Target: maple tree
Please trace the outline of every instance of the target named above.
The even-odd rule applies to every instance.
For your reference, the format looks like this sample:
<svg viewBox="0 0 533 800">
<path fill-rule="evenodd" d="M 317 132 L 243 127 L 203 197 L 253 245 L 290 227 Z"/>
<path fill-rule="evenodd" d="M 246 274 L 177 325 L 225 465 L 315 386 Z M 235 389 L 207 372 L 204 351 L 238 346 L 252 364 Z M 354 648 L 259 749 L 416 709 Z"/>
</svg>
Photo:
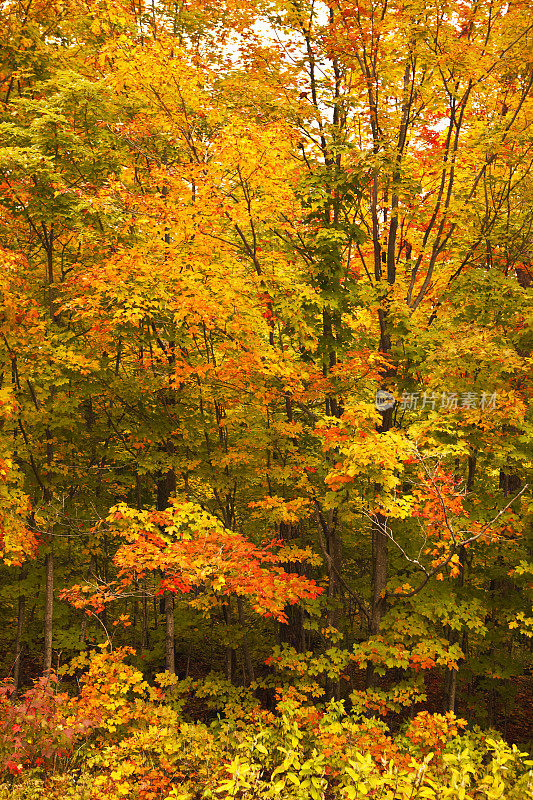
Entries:
<svg viewBox="0 0 533 800">
<path fill-rule="evenodd" d="M 166 797 L 173 774 L 161 749 L 152 779 L 140 751 L 171 711 L 157 710 L 154 690 L 119 660 L 129 654 L 148 679 L 161 669 L 195 683 L 195 697 L 235 720 L 248 705 L 261 717 L 268 754 L 293 724 L 297 740 L 315 713 L 328 719 L 296 766 L 271 762 L 269 775 L 319 797 L 332 773 L 338 797 L 351 797 L 359 773 L 362 792 L 386 791 L 388 778 L 337 754 L 343 744 L 378 734 L 335 722 L 334 703 L 344 700 L 352 713 L 398 720 L 422 707 L 499 724 L 525 667 L 531 638 L 531 279 L 532 193 L 530 16 L 525 2 L 315 2 L 140 4 L 47 1 L 36 3 L 7 2 L 0 11 L 8 45 L 1 60 L 0 169 L 1 324 L 0 452 L 2 619 L 10 631 L 2 666 L 18 686 L 104 641 L 115 650 L 102 660 L 102 686 L 83 657 L 71 671 L 90 676 L 78 706 L 53 700 L 43 682 L 48 725 L 71 713 L 69 740 L 51 735 L 43 759 L 66 758 L 72 742 L 98 735 L 113 681 L 125 680 L 123 721 L 135 729 L 130 738 L 116 738 L 94 797 L 114 797 L 138 768 Z M 229 796 L 250 796 L 247 781 L 263 781 L 256 745 L 245 741 L 229 767 L 218 752 L 216 784 Z M 405 735 L 422 760 L 460 735 L 454 719 L 420 713 Z M 383 735 L 383 753 L 402 767 L 405 792 L 422 789 L 420 774 L 401 755 L 402 745 Z M 35 762 L 5 730 L 6 769 Z M 125 698 L 139 689 L 155 731 L 142 729 L 142 713 Z M 130 747 L 135 769 L 119 767 Z"/>
</svg>

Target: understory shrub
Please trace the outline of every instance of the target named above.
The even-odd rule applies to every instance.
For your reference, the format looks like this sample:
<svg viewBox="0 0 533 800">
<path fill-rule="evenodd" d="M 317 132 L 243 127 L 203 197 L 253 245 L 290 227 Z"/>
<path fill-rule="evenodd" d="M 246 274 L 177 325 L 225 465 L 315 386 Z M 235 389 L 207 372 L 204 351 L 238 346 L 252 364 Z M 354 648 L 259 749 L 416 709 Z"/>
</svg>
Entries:
<svg viewBox="0 0 533 800">
<path fill-rule="evenodd" d="M 7 682 L 0 692 L 2 716 L 0 723 L 0 800 L 169 800 L 275 800 L 359 800 L 365 798 L 387 800 L 525 800 L 533 797 L 533 762 L 514 745 L 506 744 L 496 733 L 465 729 L 466 723 L 453 715 L 419 713 L 393 736 L 382 720 L 346 712 L 343 703 L 333 701 L 316 706 L 294 688 L 278 691 L 276 712 L 265 711 L 240 692 L 226 698 L 225 713 L 209 724 L 186 720 L 183 713 L 184 693 L 192 690 L 191 682 L 180 682 L 166 672 L 158 676 L 154 687 L 145 682 L 141 673 L 123 661 L 132 652 L 126 647 L 111 653 L 100 653 L 87 662 L 78 698 L 56 691 L 55 676 L 40 680 L 18 700 L 13 702 Z M 205 687 L 196 686 L 197 695 L 205 694 Z M 83 667 L 82 658 L 73 668 Z"/>
</svg>

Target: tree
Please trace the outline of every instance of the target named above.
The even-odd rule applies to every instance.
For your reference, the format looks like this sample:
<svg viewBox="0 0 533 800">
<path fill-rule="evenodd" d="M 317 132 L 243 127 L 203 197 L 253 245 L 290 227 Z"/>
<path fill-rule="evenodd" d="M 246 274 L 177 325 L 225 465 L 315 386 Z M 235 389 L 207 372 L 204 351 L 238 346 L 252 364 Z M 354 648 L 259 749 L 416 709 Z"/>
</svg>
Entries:
<svg viewBox="0 0 533 800">
<path fill-rule="evenodd" d="M 177 572 L 165 559 L 171 543 L 153 545 L 143 532 L 125 548 L 108 510 L 122 502 L 136 536 L 144 523 L 170 529 L 174 511 L 193 503 L 197 520 L 210 514 L 213 536 L 242 554 L 260 558 L 264 541 L 281 539 L 302 555 L 283 576 L 274 609 L 284 633 L 254 616 L 253 594 L 236 581 L 231 591 L 209 584 L 217 600 L 212 613 L 224 631 L 224 674 L 236 682 L 236 658 L 249 683 L 265 658 L 261 639 L 284 644 L 289 672 L 302 664 L 298 650 L 322 654 L 338 636 L 339 661 L 366 670 L 368 707 L 384 712 L 393 705 L 389 681 L 410 679 L 402 691 L 407 704 L 423 696 L 418 670 L 445 669 L 446 707 L 454 709 L 458 663 L 469 654 L 473 681 L 479 658 L 500 674 L 494 641 L 512 642 L 527 593 L 516 565 L 528 562 L 529 364 L 525 275 L 531 227 L 530 68 L 527 54 L 532 30 L 525 5 L 494 2 L 462 6 L 343 2 L 260 6 L 130 9 L 73 7 L 70 19 L 60 13 L 61 47 L 45 32 L 46 66 L 26 73 L 17 98 L 10 89 L 4 108 L 2 243 L 14 263 L 10 307 L 20 306 L 18 328 L 7 315 L 4 357 L 18 409 L 1 433 L 13 451 L 41 531 L 54 539 L 54 560 L 65 568 L 64 583 L 97 583 L 96 614 L 81 627 L 105 630 L 142 604 L 142 643 L 147 644 L 148 597 L 162 584 L 165 624 L 166 666 L 174 671 L 175 605 L 193 615 L 185 588 L 205 586 L 197 576 L 173 585 Z M 360 698 L 333 665 L 319 673 L 328 696 Z M 327 589 L 319 598 L 301 589 L 302 611 L 294 614 L 290 586 L 309 587 L 312 576 Z M 51 557 L 49 553 L 45 667 L 51 663 Z M 518 590 L 502 620 L 493 612 L 511 578 Z M 376 409 L 376 391 L 393 394 L 397 401 Z M 254 591 L 273 574 L 257 571 Z M 77 634 L 65 650 L 84 646 Z M 517 671 L 526 652 L 518 646 Z"/>
</svg>

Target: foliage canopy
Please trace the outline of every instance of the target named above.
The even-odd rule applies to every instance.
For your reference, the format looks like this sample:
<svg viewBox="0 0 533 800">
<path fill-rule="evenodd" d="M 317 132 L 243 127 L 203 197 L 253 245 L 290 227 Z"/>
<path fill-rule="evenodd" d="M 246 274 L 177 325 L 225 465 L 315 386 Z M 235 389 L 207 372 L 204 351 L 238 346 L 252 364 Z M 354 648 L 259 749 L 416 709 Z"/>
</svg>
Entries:
<svg viewBox="0 0 533 800">
<path fill-rule="evenodd" d="M 5 46 L 0 57 L 0 490 L 1 618 L 4 628 L 4 720 L 0 767 L 13 776 L 43 767 L 58 780 L 78 744 L 95 785 L 67 788 L 73 797 L 116 798 L 136 791 L 139 797 L 384 797 L 523 797 L 528 786 L 523 755 L 496 737 L 461 730 L 455 707 L 470 721 L 503 728 L 512 740 L 527 741 L 530 704 L 532 530 L 531 525 L 531 315 L 533 192 L 531 15 L 528 2 L 379 0 L 116 3 L 105 0 L 5 0 L 0 9 Z M 59 673 L 62 692 L 45 682 Z"/>
</svg>

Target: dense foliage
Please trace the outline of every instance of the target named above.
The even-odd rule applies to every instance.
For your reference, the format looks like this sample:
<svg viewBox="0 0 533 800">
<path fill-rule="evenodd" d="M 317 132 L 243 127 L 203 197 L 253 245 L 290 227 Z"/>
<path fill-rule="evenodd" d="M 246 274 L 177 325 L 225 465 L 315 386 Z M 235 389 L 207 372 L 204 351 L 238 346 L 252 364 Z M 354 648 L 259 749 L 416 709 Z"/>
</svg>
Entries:
<svg viewBox="0 0 533 800">
<path fill-rule="evenodd" d="M 408 0 L 244 0 L 142 3 L 105 0 L 6 0 L 0 7 L 4 46 L 0 54 L 0 467 L 1 642 L 0 798 L 224 798 L 521 799 L 533 795 L 530 749 L 533 543 L 531 494 L 533 181 L 531 15 L 527 0 L 463 2 Z"/>
</svg>

